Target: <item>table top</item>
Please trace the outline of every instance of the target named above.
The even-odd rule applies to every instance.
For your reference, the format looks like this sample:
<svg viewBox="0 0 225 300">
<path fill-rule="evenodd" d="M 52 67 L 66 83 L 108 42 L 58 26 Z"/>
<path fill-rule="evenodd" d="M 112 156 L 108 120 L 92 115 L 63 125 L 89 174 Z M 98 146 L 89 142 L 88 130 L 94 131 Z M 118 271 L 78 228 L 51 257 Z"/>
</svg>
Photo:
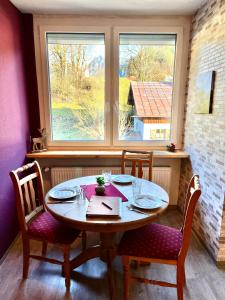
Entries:
<svg viewBox="0 0 225 300">
<path fill-rule="evenodd" d="M 60 203 L 48 203 L 50 190 L 46 195 L 45 200 L 45 204 L 48 211 L 57 219 L 77 229 L 95 232 L 117 232 L 137 228 L 145 225 L 149 223 L 153 220 L 166 209 L 169 203 L 169 198 L 166 191 L 158 185 L 145 179 L 141 179 L 142 183 L 142 193 L 153 195 L 165 201 L 160 208 L 152 210 L 147 210 L 148 214 L 143 214 L 133 211 L 131 211 L 126 207 L 131 204 L 133 200 L 133 196 L 132 185 L 120 185 L 113 182 L 112 183 L 128 200 L 128 202 L 121 202 L 121 218 L 117 219 L 111 219 L 106 217 L 98 218 L 90 218 L 86 217 L 86 212 L 88 204 L 88 200 L 76 200 L 72 203 L 68 202 Z M 96 176 L 87 176 L 66 181 L 53 188 L 64 188 L 73 187 L 79 185 L 87 185 L 96 183 Z"/>
</svg>

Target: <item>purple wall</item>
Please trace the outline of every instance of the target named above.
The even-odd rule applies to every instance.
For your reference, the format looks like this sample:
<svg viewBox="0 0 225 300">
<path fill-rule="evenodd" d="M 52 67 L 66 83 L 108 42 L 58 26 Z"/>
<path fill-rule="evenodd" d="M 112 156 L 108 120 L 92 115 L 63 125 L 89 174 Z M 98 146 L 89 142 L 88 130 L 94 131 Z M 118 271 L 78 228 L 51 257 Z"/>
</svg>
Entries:
<svg viewBox="0 0 225 300">
<path fill-rule="evenodd" d="M 0 3 L 0 258 L 2 256 L 12 241 L 19 230 L 18 225 L 15 204 L 15 198 L 11 181 L 9 175 L 9 171 L 18 167 L 24 163 L 26 153 L 28 149 L 29 139 L 29 115 L 28 111 L 31 105 L 28 105 L 28 96 L 31 97 L 26 79 L 26 70 L 24 60 L 25 55 L 24 50 L 24 43 L 27 37 L 23 34 L 24 16 L 7 0 L 1 0 Z M 28 69 L 34 68 L 34 57 L 31 65 Z M 36 91 L 34 91 L 34 102 L 37 98 Z M 32 82 L 31 86 L 36 84 L 36 82 Z M 32 75 L 30 81 L 35 79 L 32 79 Z"/>
<path fill-rule="evenodd" d="M 37 78 L 36 74 L 35 57 L 34 41 L 33 30 L 33 16 L 30 14 L 22 14 L 23 28 L 23 35 L 24 39 L 23 40 L 25 60 L 26 85 L 27 97 L 29 99 L 28 103 L 29 117 L 30 117 L 29 122 L 30 133 L 32 137 L 39 136 L 38 128 L 40 128 L 39 104 L 38 97 Z"/>
</svg>

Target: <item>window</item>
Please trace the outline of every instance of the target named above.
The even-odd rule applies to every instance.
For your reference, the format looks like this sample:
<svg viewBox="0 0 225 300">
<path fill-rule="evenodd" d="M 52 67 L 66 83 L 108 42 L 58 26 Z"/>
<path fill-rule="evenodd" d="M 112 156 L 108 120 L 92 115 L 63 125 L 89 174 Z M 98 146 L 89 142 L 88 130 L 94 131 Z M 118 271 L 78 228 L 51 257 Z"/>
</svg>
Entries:
<svg viewBox="0 0 225 300">
<path fill-rule="evenodd" d="M 55 20 L 51 20 L 49 25 L 44 24 L 37 18 L 35 28 L 35 47 L 36 51 L 41 123 L 41 128 L 46 127 L 48 135 L 48 149 L 55 149 L 61 147 L 71 149 L 75 147 L 84 148 L 88 147 L 100 149 L 120 149 L 126 147 L 138 147 L 142 148 L 157 147 L 164 147 L 171 142 L 181 146 L 183 115 L 183 98 L 186 58 L 183 53 L 183 29 L 179 27 L 140 27 L 136 28 L 124 26 L 118 27 L 113 25 L 101 26 L 69 26 L 53 25 Z"/>
<path fill-rule="evenodd" d="M 61 140 L 70 141 L 104 140 L 104 128 L 105 80 L 105 51 L 104 34 L 70 33 L 65 34 L 57 33 L 47 33 L 47 44 L 49 72 L 49 85 L 50 89 L 49 93 L 51 122 L 51 137 L 53 141 Z"/>
<path fill-rule="evenodd" d="M 170 140 L 170 131 L 174 73 L 174 68 L 176 44 L 176 35 L 166 34 L 140 34 L 124 33 L 120 35 L 119 58 L 119 140 L 126 140 L 139 141 L 148 140 Z"/>
</svg>

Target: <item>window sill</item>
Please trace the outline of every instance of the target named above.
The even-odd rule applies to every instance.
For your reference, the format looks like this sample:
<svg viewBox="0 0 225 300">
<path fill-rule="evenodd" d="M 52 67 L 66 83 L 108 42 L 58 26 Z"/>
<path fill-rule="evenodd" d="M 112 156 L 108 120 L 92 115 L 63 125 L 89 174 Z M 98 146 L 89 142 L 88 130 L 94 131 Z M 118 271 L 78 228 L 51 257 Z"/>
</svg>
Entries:
<svg viewBox="0 0 225 300">
<path fill-rule="evenodd" d="M 34 158 L 32 159 L 41 158 L 93 158 L 121 158 L 122 152 L 122 151 L 65 151 L 59 150 L 61 151 L 48 151 L 36 153 L 27 153 L 26 156 L 28 158 Z M 179 150 L 174 151 L 176 152 L 160 151 L 153 151 L 154 158 L 174 158 L 178 159 L 183 158 L 188 158 L 189 156 L 185 151 Z"/>
</svg>

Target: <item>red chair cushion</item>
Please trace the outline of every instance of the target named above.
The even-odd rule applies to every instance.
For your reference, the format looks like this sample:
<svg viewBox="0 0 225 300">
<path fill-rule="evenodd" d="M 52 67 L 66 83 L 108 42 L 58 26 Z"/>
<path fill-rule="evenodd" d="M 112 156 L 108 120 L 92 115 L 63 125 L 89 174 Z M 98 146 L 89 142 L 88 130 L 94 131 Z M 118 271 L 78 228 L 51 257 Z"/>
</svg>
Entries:
<svg viewBox="0 0 225 300">
<path fill-rule="evenodd" d="M 80 231 L 71 228 L 56 220 L 51 214 L 47 212 L 44 212 L 40 214 L 33 220 L 28 224 L 28 235 L 39 240 L 43 240 L 47 241 L 51 243 L 70 244 L 77 238 L 80 233 Z"/>
<path fill-rule="evenodd" d="M 176 260 L 182 245 L 182 233 L 177 229 L 155 223 L 151 223 L 146 226 L 133 230 L 127 231 L 123 236 L 119 245 L 118 251 L 120 255 L 134 256 L 138 257 L 151 258 L 172 260 Z"/>
</svg>

